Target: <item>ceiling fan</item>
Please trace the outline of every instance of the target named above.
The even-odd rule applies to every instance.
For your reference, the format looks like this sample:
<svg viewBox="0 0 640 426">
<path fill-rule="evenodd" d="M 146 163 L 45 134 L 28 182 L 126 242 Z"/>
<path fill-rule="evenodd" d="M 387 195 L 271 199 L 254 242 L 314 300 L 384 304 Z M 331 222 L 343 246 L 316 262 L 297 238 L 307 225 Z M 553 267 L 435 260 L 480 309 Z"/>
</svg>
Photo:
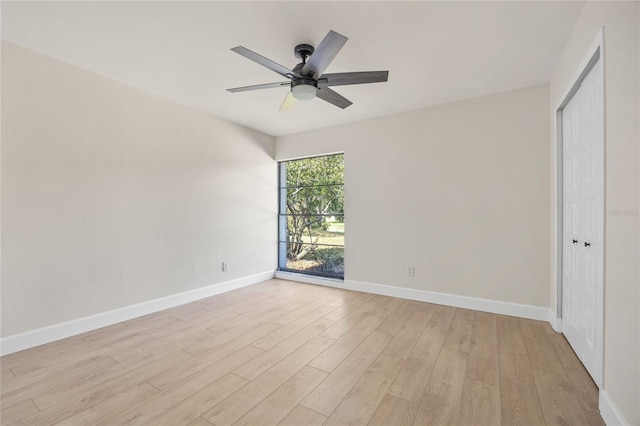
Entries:
<svg viewBox="0 0 640 426">
<path fill-rule="evenodd" d="M 291 70 L 242 46 L 235 47 L 231 50 L 289 79 L 289 81 L 263 84 L 227 89 L 230 93 L 289 86 L 290 90 L 279 110 L 286 111 L 292 108 L 297 100 L 310 100 L 317 97 L 343 109 L 351 105 L 350 101 L 328 87 L 333 86 L 383 82 L 388 81 L 388 71 L 348 72 L 323 74 L 326 69 L 345 44 L 348 38 L 334 31 L 330 31 L 316 48 L 308 44 L 297 45 L 294 49 L 295 56 L 302 61 Z"/>
</svg>

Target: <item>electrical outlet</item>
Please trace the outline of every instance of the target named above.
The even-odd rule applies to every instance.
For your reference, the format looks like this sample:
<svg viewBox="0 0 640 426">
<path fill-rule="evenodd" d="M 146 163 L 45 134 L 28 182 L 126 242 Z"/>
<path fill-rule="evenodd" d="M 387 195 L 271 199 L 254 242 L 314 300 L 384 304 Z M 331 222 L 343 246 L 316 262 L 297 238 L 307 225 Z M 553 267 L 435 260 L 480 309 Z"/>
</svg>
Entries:
<svg viewBox="0 0 640 426">
<path fill-rule="evenodd" d="M 222 263 L 222 271 L 225 272 L 228 270 L 228 263 L 224 261 Z"/>
<path fill-rule="evenodd" d="M 408 277 L 412 277 L 411 278 L 415 277 L 415 267 L 413 266 L 408 266 L 407 271 Z"/>
</svg>

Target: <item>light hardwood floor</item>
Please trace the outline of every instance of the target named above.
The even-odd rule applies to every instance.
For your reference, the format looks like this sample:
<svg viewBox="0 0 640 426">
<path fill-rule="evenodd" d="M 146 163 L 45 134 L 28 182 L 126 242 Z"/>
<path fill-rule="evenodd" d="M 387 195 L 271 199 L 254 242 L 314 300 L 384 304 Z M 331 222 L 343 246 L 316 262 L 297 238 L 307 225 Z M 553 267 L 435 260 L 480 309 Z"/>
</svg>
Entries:
<svg viewBox="0 0 640 426">
<path fill-rule="evenodd" d="M 443 424 L 604 425 L 597 408 L 597 389 L 562 335 L 554 333 L 547 323 L 368 294 L 278 280 L 269 281 L 0 358 L 2 425 L 97 425 L 232 425 L 430 425 Z"/>
</svg>

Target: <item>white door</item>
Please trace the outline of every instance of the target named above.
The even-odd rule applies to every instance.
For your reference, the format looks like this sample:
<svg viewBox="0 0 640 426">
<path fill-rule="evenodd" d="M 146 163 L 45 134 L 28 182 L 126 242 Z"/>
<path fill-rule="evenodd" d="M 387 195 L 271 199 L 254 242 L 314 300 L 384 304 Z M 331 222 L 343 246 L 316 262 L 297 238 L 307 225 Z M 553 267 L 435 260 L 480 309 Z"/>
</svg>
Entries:
<svg viewBox="0 0 640 426">
<path fill-rule="evenodd" d="M 604 126 L 602 82 L 602 60 L 600 59 L 585 78 L 578 90 L 562 111 L 563 129 L 563 280 L 562 328 L 565 336 L 597 385 L 602 386 L 602 319 L 603 229 L 604 139 L 603 132 Z"/>
</svg>

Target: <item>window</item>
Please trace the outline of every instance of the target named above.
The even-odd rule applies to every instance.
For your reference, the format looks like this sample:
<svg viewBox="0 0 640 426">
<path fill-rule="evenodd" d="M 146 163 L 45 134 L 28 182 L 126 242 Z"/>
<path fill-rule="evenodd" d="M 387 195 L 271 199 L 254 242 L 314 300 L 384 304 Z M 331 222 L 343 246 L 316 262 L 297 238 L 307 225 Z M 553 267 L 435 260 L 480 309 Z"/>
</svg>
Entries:
<svg viewBox="0 0 640 426">
<path fill-rule="evenodd" d="M 338 154 L 288 161 L 279 163 L 279 270 L 296 272 L 336 278 L 344 278 L 344 154 Z"/>
</svg>

